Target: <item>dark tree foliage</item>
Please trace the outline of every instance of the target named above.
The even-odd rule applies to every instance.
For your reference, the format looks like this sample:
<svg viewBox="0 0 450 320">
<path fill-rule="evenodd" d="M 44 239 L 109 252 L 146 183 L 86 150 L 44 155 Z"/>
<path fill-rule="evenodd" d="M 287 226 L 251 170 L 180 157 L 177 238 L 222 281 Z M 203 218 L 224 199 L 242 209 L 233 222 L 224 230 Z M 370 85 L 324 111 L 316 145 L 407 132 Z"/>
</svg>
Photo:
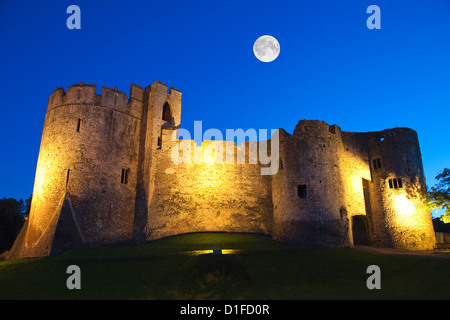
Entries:
<svg viewBox="0 0 450 320">
<path fill-rule="evenodd" d="M 22 227 L 29 212 L 31 203 L 31 196 L 24 201 L 23 199 L 17 200 L 13 198 L 6 198 L 0 199 L 0 253 L 11 248 L 16 238 Z"/>
<path fill-rule="evenodd" d="M 441 218 L 442 221 L 446 223 L 450 223 L 450 169 L 446 168 L 436 176 L 437 181 L 438 179 L 438 184 L 430 188 L 428 195 L 429 201 L 432 209 L 445 209 L 444 214 Z"/>
</svg>

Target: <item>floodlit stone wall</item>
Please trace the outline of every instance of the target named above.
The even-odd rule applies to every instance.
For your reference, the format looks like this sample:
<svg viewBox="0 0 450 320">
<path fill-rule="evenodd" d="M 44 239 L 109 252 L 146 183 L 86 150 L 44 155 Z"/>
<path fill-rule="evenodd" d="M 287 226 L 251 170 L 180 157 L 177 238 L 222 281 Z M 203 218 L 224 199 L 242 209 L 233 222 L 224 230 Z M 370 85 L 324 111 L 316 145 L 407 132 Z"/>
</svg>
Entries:
<svg viewBox="0 0 450 320">
<path fill-rule="evenodd" d="M 274 226 L 274 239 L 302 245 L 317 246 L 349 246 L 348 217 L 344 209 L 345 203 L 345 179 L 342 159 L 343 149 L 340 130 L 335 126 L 331 127 L 322 121 L 299 121 L 292 136 L 284 132 L 280 136 L 280 154 L 282 167 L 273 178 Z"/>
<path fill-rule="evenodd" d="M 368 140 L 371 154 L 372 180 L 370 186 L 371 204 L 373 212 L 373 230 L 374 244 L 384 246 L 405 249 L 431 249 L 435 242 L 435 236 L 429 209 L 425 205 L 425 199 L 426 187 L 421 156 L 417 134 L 414 130 L 407 128 L 397 128 L 368 134 Z M 374 159 L 380 159 L 380 163 L 374 169 Z"/>
<path fill-rule="evenodd" d="M 316 120 L 300 120 L 292 135 L 280 128 L 269 141 L 246 141 L 239 145 L 232 141 L 203 141 L 199 146 L 192 140 L 180 140 L 181 92 L 156 80 L 152 85 L 143 88 L 132 84 L 128 101 L 126 94 L 115 89 L 103 87 L 97 95 L 95 85 L 79 84 L 66 88 L 57 88 L 49 97 L 36 173 L 30 216 L 9 253 L 8 259 L 32 256 L 43 256 L 81 247 L 139 243 L 183 233 L 212 231 L 261 233 L 272 236 L 275 240 L 305 246 L 328 247 L 349 247 L 361 243 L 404 249 L 431 249 L 435 242 L 430 212 L 424 205 L 425 181 L 418 138 L 415 130 L 399 128 L 363 133 L 343 132 L 340 127 Z M 276 154 L 274 147 L 279 147 L 277 159 L 271 158 L 272 164 L 267 165 L 259 151 L 267 145 L 267 156 Z M 262 174 L 262 170 L 275 164 L 274 174 Z"/>
<path fill-rule="evenodd" d="M 272 221 L 271 176 L 261 174 L 259 164 L 249 164 L 248 142 L 242 145 L 245 149 L 245 164 L 226 163 L 226 152 L 232 152 L 236 161 L 238 150 L 235 144 L 222 141 L 205 141 L 198 147 L 193 140 L 171 141 L 172 131 L 168 130 L 163 133 L 162 149 L 157 152 L 154 159 L 157 164 L 154 170 L 155 190 L 150 200 L 148 223 L 148 238 L 153 239 L 181 233 L 209 231 L 248 232 L 270 234 Z M 185 163 L 174 163 L 173 158 L 180 156 Z M 221 163 L 216 163 L 216 155 L 222 159 Z M 190 152 L 187 156 L 182 152 Z M 197 164 L 195 157 L 199 157 Z"/>
</svg>

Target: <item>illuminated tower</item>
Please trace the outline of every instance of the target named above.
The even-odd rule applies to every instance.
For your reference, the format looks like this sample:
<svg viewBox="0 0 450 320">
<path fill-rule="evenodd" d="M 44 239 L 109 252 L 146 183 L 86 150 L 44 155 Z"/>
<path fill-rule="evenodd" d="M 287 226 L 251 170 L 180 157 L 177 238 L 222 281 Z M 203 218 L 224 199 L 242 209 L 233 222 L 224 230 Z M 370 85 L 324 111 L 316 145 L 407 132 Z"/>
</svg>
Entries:
<svg viewBox="0 0 450 320">
<path fill-rule="evenodd" d="M 67 88 L 67 92 L 62 88 L 57 88 L 49 97 L 36 172 L 30 216 L 11 251 L 10 256 L 41 256 L 79 247 L 128 241 L 132 238 L 137 174 L 138 156 L 143 94 L 142 88 L 132 84 L 129 102 L 124 93 L 114 89 L 103 87 L 100 95 L 96 94 L 96 85 L 79 84 Z"/>
<path fill-rule="evenodd" d="M 416 250 L 432 249 L 435 240 L 430 211 L 425 204 L 426 187 L 419 144 L 416 131 L 406 128 L 397 128 L 378 132 L 360 133 L 342 132 L 337 125 L 329 126 L 322 121 L 309 121 L 299 122 L 292 136 L 280 129 L 280 170 L 272 179 L 272 193 L 274 209 L 274 222 L 272 235 L 276 240 L 308 246 L 352 246 L 356 244 L 371 244 L 375 246 Z"/>
<path fill-rule="evenodd" d="M 370 160 L 373 183 L 369 184 L 371 203 L 373 213 L 373 241 L 375 245 L 405 249 L 431 249 L 435 242 L 435 236 L 432 224 L 430 210 L 425 206 L 426 187 L 421 156 L 417 134 L 414 130 L 407 128 L 397 128 L 369 134 L 368 141 L 370 148 Z"/>
<path fill-rule="evenodd" d="M 137 183 L 134 234 L 133 239 L 139 243 L 143 243 L 147 240 L 149 213 L 149 207 L 155 192 L 155 174 L 158 164 L 156 160 L 161 153 L 167 151 L 167 135 L 171 140 L 171 135 L 172 131 L 180 126 L 181 110 L 181 92 L 172 87 L 169 88 L 164 84 L 156 80 L 152 85 L 145 88 L 144 95 L 141 134 L 139 150 L 138 179 Z"/>
<path fill-rule="evenodd" d="M 282 130 L 280 134 L 280 171 L 273 177 L 272 192 L 274 207 L 274 226 L 273 237 L 278 240 L 308 246 L 345 247 L 350 245 L 348 231 L 348 219 L 346 211 L 342 209 L 345 203 L 345 190 L 344 186 L 346 179 L 341 155 L 344 153 L 340 129 L 336 126 L 330 126 L 322 121 L 305 120 L 298 123 L 292 136 Z"/>
<path fill-rule="evenodd" d="M 32 256 L 44 256 L 76 248 L 135 242 L 145 240 L 148 215 L 148 202 L 153 195 L 155 183 L 153 157 L 161 148 L 163 132 L 179 125 L 181 110 L 181 92 L 171 87 L 168 94 L 166 84 L 157 81 L 144 89 L 132 83 L 128 101 L 126 94 L 115 89 L 102 87 L 101 94 L 96 94 L 96 86 L 81 83 L 67 88 L 67 92 L 58 87 L 49 97 L 36 172 L 30 216 L 14 244 L 8 258 Z"/>
</svg>

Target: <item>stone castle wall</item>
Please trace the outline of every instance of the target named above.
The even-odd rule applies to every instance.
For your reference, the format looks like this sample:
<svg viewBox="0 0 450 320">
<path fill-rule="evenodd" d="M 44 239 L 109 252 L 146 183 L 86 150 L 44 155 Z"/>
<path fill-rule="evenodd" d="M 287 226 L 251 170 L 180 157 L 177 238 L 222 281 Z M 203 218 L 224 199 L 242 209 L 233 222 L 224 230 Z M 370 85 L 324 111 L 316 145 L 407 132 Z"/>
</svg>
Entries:
<svg viewBox="0 0 450 320">
<path fill-rule="evenodd" d="M 435 235 L 432 225 L 430 211 L 426 208 L 424 196 L 426 189 L 424 174 L 417 133 L 409 128 L 396 128 L 375 133 L 368 133 L 368 139 L 371 152 L 372 166 L 372 181 L 370 185 L 371 205 L 373 212 L 373 227 L 374 241 L 375 245 L 405 249 L 428 249 L 435 244 Z M 373 159 L 380 159 L 381 168 L 373 168 Z"/>
<path fill-rule="evenodd" d="M 268 175 L 261 175 L 261 168 L 259 164 L 249 164 L 248 143 L 245 148 L 245 164 L 236 164 L 238 151 L 235 144 L 222 141 L 204 141 L 200 147 L 193 140 L 172 141 L 171 137 L 173 132 L 166 130 L 163 135 L 162 148 L 155 156 L 154 178 L 156 182 L 155 191 L 149 205 L 148 234 L 148 239 L 156 239 L 161 237 L 183 233 L 207 231 L 247 232 L 270 234 L 272 219 L 271 179 Z M 232 164 L 226 163 L 226 152 L 233 152 L 235 160 Z M 171 155 L 183 157 L 186 163 L 175 164 Z M 223 163 L 216 163 L 216 156 L 221 151 Z M 195 155 L 200 155 L 201 163 L 195 163 Z M 183 152 L 189 152 L 188 156 L 184 158 Z M 181 142 L 186 146 L 181 149 Z"/>
<path fill-rule="evenodd" d="M 43 131 L 36 173 L 31 210 L 24 237 L 24 242 L 21 247 L 24 252 L 32 251 L 41 248 L 37 255 L 47 255 L 52 250 L 53 236 L 56 232 L 56 225 L 51 225 L 52 220 L 58 220 L 63 200 L 66 194 L 70 196 L 73 212 L 73 220 L 84 245 L 90 245 L 130 241 L 133 233 L 133 220 L 135 207 L 139 136 L 141 120 L 139 110 L 142 112 L 142 103 L 136 102 L 132 94 L 129 104 L 125 94 L 116 90 L 103 87 L 100 95 L 96 95 L 96 86 L 79 84 L 68 88 L 67 93 L 60 87 L 50 96 Z M 121 182 L 122 170 L 128 170 L 127 184 Z M 44 235 L 51 232 L 52 236 Z M 136 91 L 133 85 L 132 92 Z"/>
<path fill-rule="evenodd" d="M 277 240 L 312 246 L 349 246 L 348 231 L 348 221 L 346 213 L 342 209 L 345 204 L 345 195 L 342 156 L 343 148 L 340 130 L 336 127 L 331 128 L 324 121 L 300 121 L 296 127 L 292 136 L 286 133 L 281 134 L 280 151 L 282 166 L 279 171 L 273 178 L 273 190 L 275 226 L 274 236 Z"/>
<path fill-rule="evenodd" d="M 54 90 L 49 99 L 38 161 L 30 216 L 11 250 L 9 258 L 46 255 L 85 246 L 97 246 L 127 242 L 139 243 L 182 233 L 210 231 L 249 232 L 271 235 L 275 240 L 306 246 L 333 247 L 348 247 L 364 241 L 377 246 L 412 249 L 431 249 L 435 241 L 430 212 L 423 205 L 423 193 L 426 189 L 418 139 L 415 131 L 405 128 L 397 128 L 378 132 L 360 133 L 343 132 L 338 126 L 315 120 L 300 120 L 292 135 L 282 129 L 278 130 L 279 142 L 278 171 L 273 175 L 263 175 L 261 162 L 250 162 L 250 141 L 236 147 L 235 142 L 205 141 L 199 147 L 191 140 L 177 140 L 181 117 L 181 92 L 157 81 L 144 89 L 132 84 L 128 101 L 125 93 L 105 87 L 96 95 L 96 86 L 81 84 Z M 235 155 L 232 162 L 216 163 L 215 158 L 220 154 L 224 160 L 231 151 Z M 245 151 L 244 163 L 239 163 L 237 156 L 242 147 Z M 184 159 L 181 164 L 173 158 Z"/>
</svg>

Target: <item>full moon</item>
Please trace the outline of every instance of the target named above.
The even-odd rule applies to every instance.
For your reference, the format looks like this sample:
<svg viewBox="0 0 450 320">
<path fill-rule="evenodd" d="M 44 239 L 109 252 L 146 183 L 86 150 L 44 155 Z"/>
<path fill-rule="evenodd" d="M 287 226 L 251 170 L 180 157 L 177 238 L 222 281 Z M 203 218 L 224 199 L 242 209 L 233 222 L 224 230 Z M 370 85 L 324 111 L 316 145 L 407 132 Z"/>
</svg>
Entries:
<svg viewBox="0 0 450 320">
<path fill-rule="evenodd" d="M 254 44 L 253 49 L 255 56 L 261 61 L 266 62 L 270 62 L 276 59 L 280 52 L 280 45 L 278 41 L 274 37 L 267 35 L 263 35 L 256 40 Z"/>
</svg>

